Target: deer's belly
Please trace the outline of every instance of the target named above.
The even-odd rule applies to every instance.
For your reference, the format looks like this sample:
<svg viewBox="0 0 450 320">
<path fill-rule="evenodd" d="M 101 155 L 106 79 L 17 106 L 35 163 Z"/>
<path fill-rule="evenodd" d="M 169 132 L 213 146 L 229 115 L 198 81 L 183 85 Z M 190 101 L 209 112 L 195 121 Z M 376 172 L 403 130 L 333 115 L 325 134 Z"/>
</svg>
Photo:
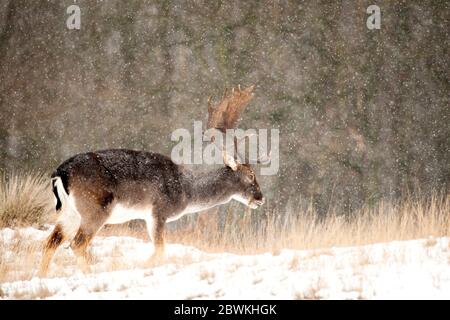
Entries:
<svg viewBox="0 0 450 320">
<path fill-rule="evenodd" d="M 121 204 L 116 204 L 112 210 L 111 214 L 105 224 L 119 224 L 124 223 L 131 220 L 142 219 L 146 220 L 150 219 L 152 215 L 152 211 L 151 207 L 145 208 L 138 208 L 128 207 Z"/>
<path fill-rule="evenodd" d="M 207 205 L 190 205 L 192 206 L 187 206 L 184 210 L 176 214 L 169 217 L 168 216 L 167 222 L 171 222 L 179 219 L 185 215 L 187 214 L 199 212 L 209 208 Z"/>
</svg>

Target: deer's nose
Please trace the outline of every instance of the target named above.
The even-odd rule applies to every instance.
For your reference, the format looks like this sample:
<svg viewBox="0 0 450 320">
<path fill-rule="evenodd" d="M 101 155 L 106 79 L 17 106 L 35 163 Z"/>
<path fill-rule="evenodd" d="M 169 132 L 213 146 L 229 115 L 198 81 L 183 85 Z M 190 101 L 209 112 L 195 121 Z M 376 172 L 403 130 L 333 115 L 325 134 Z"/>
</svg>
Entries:
<svg viewBox="0 0 450 320">
<path fill-rule="evenodd" d="M 255 198 L 254 202 L 259 206 L 263 205 L 265 201 L 265 198 L 261 196 L 262 197 L 256 198 Z"/>
<path fill-rule="evenodd" d="M 257 200 L 264 202 L 264 198 L 261 192 L 259 192 L 255 194 L 254 199 Z"/>
</svg>

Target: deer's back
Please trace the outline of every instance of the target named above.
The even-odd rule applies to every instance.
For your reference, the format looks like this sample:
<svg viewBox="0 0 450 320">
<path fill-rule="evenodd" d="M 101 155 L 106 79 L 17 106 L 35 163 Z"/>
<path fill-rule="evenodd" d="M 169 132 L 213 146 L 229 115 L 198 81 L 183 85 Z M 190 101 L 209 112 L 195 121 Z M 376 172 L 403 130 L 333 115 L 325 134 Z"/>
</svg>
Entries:
<svg viewBox="0 0 450 320">
<path fill-rule="evenodd" d="M 183 169 L 169 158 L 158 153 L 120 149 L 113 149 L 79 154 L 62 163 L 51 176 L 60 176 L 67 194 L 89 194 L 100 202 L 110 202 L 114 201 L 132 205 L 136 203 L 143 205 L 163 203 L 167 206 L 182 206 L 182 201 L 184 194 Z"/>
</svg>

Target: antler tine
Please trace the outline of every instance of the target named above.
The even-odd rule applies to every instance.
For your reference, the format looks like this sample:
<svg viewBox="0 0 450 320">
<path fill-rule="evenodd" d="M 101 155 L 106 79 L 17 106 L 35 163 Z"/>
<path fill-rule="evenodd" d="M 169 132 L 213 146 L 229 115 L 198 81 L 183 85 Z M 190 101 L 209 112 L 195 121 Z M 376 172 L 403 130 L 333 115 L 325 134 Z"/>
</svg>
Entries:
<svg viewBox="0 0 450 320">
<path fill-rule="evenodd" d="M 272 150 L 270 150 L 268 155 L 267 155 L 266 159 L 262 160 L 261 159 L 258 155 L 258 158 L 256 159 L 256 163 L 259 164 L 266 164 L 270 162 L 271 160 Z"/>
<path fill-rule="evenodd" d="M 211 103 L 212 101 L 212 96 L 209 96 L 207 101 L 208 105 L 208 113 L 209 113 L 213 112 L 213 108 Z"/>
<path fill-rule="evenodd" d="M 271 149 L 269 153 L 264 159 L 260 159 L 262 158 L 258 156 L 256 159 L 248 159 L 249 164 L 250 163 L 255 162 L 257 164 L 267 164 L 271 161 L 271 157 L 272 151 Z"/>
<path fill-rule="evenodd" d="M 238 150 L 238 146 L 247 138 L 249 138 L 253 136 L 257 136 L 257 134 L 255 133 L 251 133 L 245 135 L 239 139 L 235 138 L 234 145 L 235 143 L 235 151 L 237 155 L 241 158 L 247 159 L 245 160 L 250 163 L 254 162 L 258 164 L 266 164 L 270 162 L 272 153 L 272 150 L 270 150 L 268 155 L 266 155 L 263 160 L 259 155 L 258 155 L 256 159 L 251 159 L 241 155 L 237 150 Z"/>
<path fill-rule="evenodd" d="M 222 98 L 223 101 L 227 96 L 228 92 L 228 88 L 225 88 Z"/>
</svg>

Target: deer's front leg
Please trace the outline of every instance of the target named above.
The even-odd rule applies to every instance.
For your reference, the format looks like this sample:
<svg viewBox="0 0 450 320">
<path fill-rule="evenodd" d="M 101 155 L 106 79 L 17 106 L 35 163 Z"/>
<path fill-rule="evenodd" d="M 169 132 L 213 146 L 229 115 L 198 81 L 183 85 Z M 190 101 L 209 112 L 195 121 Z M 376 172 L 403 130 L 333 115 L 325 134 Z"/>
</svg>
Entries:
<svg viewBox="0 0 450 320">
<path fill-rule="evenodd" d="M 158 263 L 162 261 L 164 256 L 164 247 L 165 243 L 164 236 L 164 228 L 166 220 L 155 215 L 154 215 L 152 220 L 146 222 L 149 235 L 153 243 L 154 247 L 154 251 L 153 255 L 149 258 L 148 263 L 151 265 Z"/>
</svg>

